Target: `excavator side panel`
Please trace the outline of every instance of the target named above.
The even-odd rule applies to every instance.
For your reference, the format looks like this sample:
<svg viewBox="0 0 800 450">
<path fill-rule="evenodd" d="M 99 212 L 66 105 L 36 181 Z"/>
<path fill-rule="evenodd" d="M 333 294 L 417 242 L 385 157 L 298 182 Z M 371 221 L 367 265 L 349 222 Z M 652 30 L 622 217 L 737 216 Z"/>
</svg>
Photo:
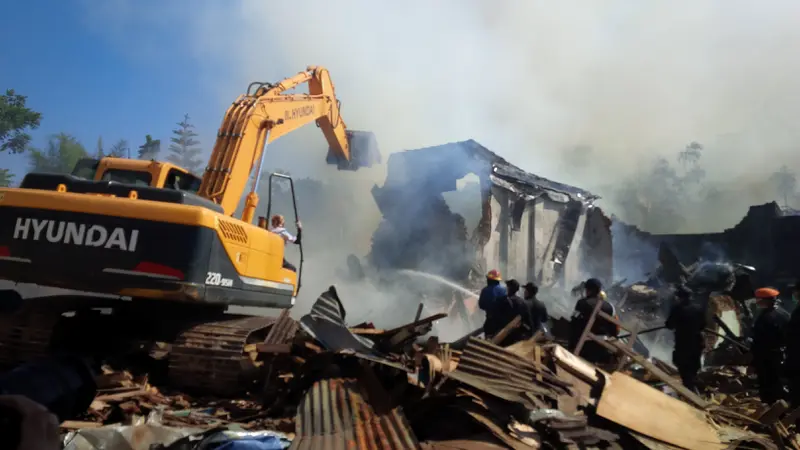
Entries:
<svg viewBox="0 0 800 450">
<path fill-rule="evenodd" d="M 244 224 L 200 206 L 86 194 L 77 194 L 31 189 L 0 189 L 0 279 L 100 293 L 212 304 L 286 308 L 293 305 L 294 284 L 283 282 L 282 255 L 282 239 L 266 230 Z M 253 265 L 251 255 L 264 259 Z M 255 249 L 252 244 L 262 245 L 261 250 Z"/>
</svg>

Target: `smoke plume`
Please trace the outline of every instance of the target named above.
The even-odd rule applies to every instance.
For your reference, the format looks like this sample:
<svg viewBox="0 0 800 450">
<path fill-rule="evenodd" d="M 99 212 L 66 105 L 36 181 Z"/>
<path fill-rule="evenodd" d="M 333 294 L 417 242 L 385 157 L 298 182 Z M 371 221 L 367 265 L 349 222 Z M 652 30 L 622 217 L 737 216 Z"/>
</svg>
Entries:
<svg viewBox="0 0 800 450">
<path fill-rule="evenodd" d="M 192 75 L 207 81 L 208 108 L 222 111 L 251 80 L 272 81 L 294 74 L 311 64 L 330 68 L 348 127 L 374 131 L 384 153 L 472 138 L 530 172 L 593 190 L 607 199 L 604 207 L 613 213 L 622 210 L 614 201 L 615 190 L 630 177 L 645 175 L 655 157 L 672 157 L 692 140 L 704 144 L 703 164 L 707 172 L 707 182 L 730 194 L 714 196 L 713 212 L 728 212 L 724 218 L 703 216 L 704 207 L 685 213 L 696 216 L 683 228 L 717 230 L 734 224 L 752 202 L 765 201 L 775 196 L 763 181 L 782 164 L 800 168 L 797 128 L 792 121 L 800 115 L 800 88 L 795 75 L 800 67 L 800 3 L 780 0 L 763 4 L 743 0 L 684 2 L 630 0 L 531 2 L 459 0 L 379 2 L 365 0 L 273 2 L 251 1 L 148 2 L 119 0 L 86 3 L 90 26 L 140 57 L 142 52 L 180 51 L 196 56 L 201 69 Z M 344 175 L 324 166 L 324 138 L 313 126 L 279 140 L 270 150 L 271 164 L 361 191 L 348 213 L 357 217 L 366 242 L 380 217 L 367 190 L 372 182 L 383 180 L 385 168 Z M 149 26 L 177 28 L 175 41 L 163 46 L 137 31 Z"/>
</svg>

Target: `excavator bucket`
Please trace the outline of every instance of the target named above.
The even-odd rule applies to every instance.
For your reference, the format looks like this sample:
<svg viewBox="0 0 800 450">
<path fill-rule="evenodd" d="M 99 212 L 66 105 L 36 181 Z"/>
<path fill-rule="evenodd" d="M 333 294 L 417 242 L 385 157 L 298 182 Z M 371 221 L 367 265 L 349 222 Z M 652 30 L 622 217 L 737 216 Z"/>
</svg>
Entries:
<svg viewBox="0 0 800 450">
<path fill-rule="evenodd" d="M 371 167 L 375 164 L 381 164 L 381 156 L 374 133 L 365 131 L 355 131 L 347 130 L 347 135 L 351 157 L 349 161 L 341 158 L 330 148 L 326 160 L 328 164 L 336 164 L 339 170 L 357 170 L 363 167 Z"/>
</svg>

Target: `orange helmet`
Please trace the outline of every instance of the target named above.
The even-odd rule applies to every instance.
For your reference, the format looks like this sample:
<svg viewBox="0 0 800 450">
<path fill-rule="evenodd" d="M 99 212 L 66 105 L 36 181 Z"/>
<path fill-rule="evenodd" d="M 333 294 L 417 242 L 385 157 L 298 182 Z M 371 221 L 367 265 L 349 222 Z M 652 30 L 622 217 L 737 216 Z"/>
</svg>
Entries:
<svg viewBox="0 0 800 450">
<path fill-rule="evenodd" d="M 495 281 L 501 281 L 502 279 L 501 275 L 499 271 L 495 269 L 491 270 L 487 273 L 487 279 Z"/>
<path fill-rule="evenodd" d="M 755 296 L 759 299 L 772 299 L 777 298 L 780 294 L 779 290 L 769 287 L 763 287 L 765 288 L 760 288 L 755 291 Z"/>
</svg>

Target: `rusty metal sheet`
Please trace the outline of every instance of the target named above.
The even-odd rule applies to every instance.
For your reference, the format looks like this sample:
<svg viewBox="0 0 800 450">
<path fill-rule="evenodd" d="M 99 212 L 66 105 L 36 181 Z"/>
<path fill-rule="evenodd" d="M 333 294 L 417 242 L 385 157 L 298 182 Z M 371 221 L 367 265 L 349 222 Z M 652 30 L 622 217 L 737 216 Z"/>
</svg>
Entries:
<svg viewBox="0 0 800 450">
<path fill-rule="evenodd" d="M 529 393 L 554 399 L 561 395 L 572 395 L 569 383 L 561 380 L 543 365 L 538 366 L 532 361 L 522 360 L 516 355 L 483 339 L 470 338 L 466 348 L 461 356 L 456 370 L 447 374 L 448 377 L 505 400 L 521 403 L 532 409 L 547 407 L 537 402 L 535 397 L 523 394 Z M 536 381 L 537 375 L 541 375 L 543 381 Z"/>
<path fill-rule="evenodd" d="M 362 385 L 356 379 L 326 379 L 316 382 L 306 393 L 298 409 L 296 420 L 296 436 L 289 450 L 313 450 L 317 449 L 334 450 L 362 450 L 369 449 L 392 450 L 409 450 L 421 448 L 400 407 L 379 415 L 367 400 L 367 395 Z"/>
</svg>

